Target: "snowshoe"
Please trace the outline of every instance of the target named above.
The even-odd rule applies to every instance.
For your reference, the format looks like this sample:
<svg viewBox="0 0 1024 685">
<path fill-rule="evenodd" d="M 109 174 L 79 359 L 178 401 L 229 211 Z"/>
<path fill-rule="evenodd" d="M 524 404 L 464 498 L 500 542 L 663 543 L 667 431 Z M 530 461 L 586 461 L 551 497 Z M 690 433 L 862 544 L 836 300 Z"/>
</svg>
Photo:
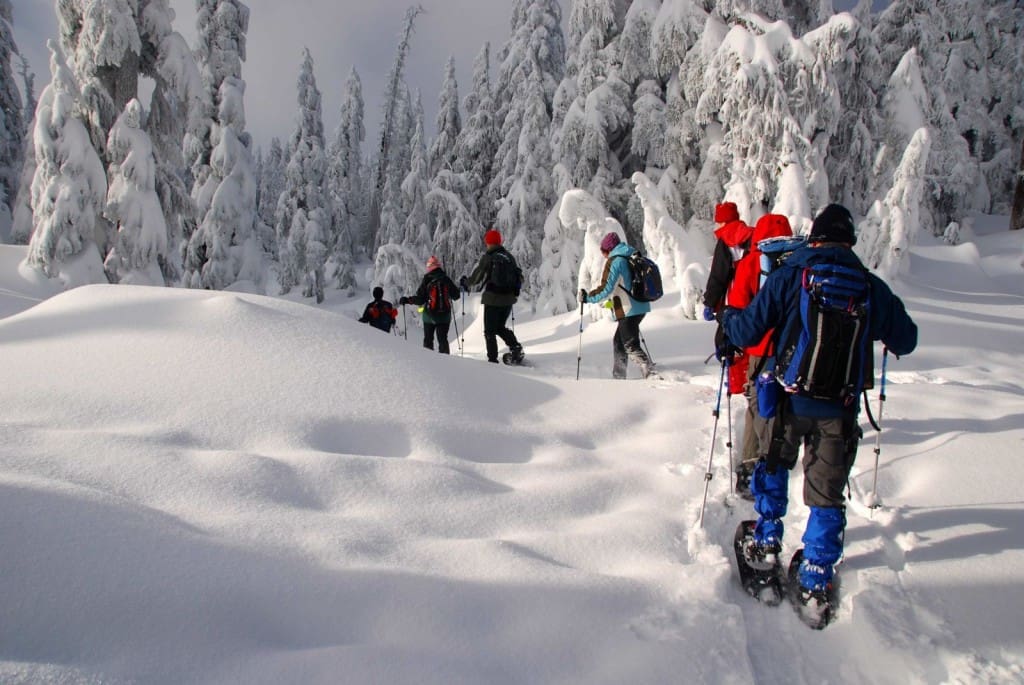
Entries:
<svg viewBox="0 0 1024 685">
<path fill-rule="evenodd" d="M 801 586 L 799 578 L 799 568 L 803 558 L 803 551 L 801 547 L 794 555 L 789 565 L 787 581 L 790 601 L 802 622 L 812 629 L 819 630 L 824 629 L 827 625 L 835 620 L 838 606 L 838 575 L 833 576 L 832 581 L 825 590 L 812 591 Z"/>
<path fill-rule="evenodd" d="M 502 354 L 502 362 L 507 365 L 525 365 L 525 355 L 521 347 L 517 349 Z"/>
<path fill-rule="evenodd" d="M 748 520 L 740 522 L 735 534 L 734 547 L 741 585 L 747 593 L 762 603 L 771 606 L 780 604 L 784 596 L 781 564 L 777 551 L 765 550 L 756 543 L 754 536 L 756 521 Z"/>
</svg>

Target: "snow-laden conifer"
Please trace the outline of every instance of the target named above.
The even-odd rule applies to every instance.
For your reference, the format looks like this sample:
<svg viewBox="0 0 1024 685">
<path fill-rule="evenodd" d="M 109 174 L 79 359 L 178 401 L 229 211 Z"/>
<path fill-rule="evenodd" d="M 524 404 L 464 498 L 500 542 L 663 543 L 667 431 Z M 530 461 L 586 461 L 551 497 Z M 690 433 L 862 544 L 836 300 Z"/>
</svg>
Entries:
<svg viewBox="0 0 1024 685">
<path fill-rule="evenodd" d="M 56 4 L 60 41 L 69 66 L 75 75 L 81 93 L 79 106 L 93 146 L 106 168 L 110 163 L 105 147 L 110 129 L 129 101 L 137 96 L 142 43 L 139 34 L 136 0 L 66 0 Z M 113 238 L 113 230 L 104 217 L 100 216 L 95 220 L 100 232 L 97 236 L 99 251 L 105 255 Z"/>
<path fill-rule="evenodd" d="M 365 138 L 364 107 L 361 82 L 358 73 L 352 68 L 347 80 L 337 129 L 328 152 L 328 181 L 331 193 L 335 242 L 331 257 L 332 279 L 338 289 L 350 289 L 354 284 L 353 264 L 360 254 L 365 254 L 365 221 L 367 206 L 364 194 L 364 184 L 362 158 L 362 145 Z"/>
<path fill-rule="evenodd" d="M 18 191 L 24 146 L 23 102 L 17 87 L 12 69 L 12 59 L 18 51 L 14 40 L 12 22 L 13 18 L 10 0 L 0 0 L 0 240 L 4 239 L 9 232 L 12 213 L 11 209 Z"/>
<path fill-rule="evenodd" d="M 526 85 L 527 91 L 523 106 L 514 174 L 515 182 L 500 201 L 495 225 L 505 238 L 505 244 L 524 273 L 523 291 L 528 299 L 544 286 L 538 281 L 541 259 L 541 246 L 544 236 L 544 218 L 548 212 L 551 185 L 548 141 L 550 122 L 539 68 L 535 66 Z"/>
<path fill-rule="evenodd" d="M 92 144 L 88 129 L 80 118 L 80 92 L 74 76 L 56 43 L 49 41 L 51 82 L 39 97 L 33 135 L 36 166 L 31 188 L 31 203 L 33 229 L 26 262 L 51 278 L 60 277 L 68 288 L 88 282 L 106 282 L 96 241 L 107 238 L 97 223 L 107 192 L 106 174 L 102 163 Z"/>
<path fill-rule="evenodd" d="M 872 163 L 876 152 L 880 126 L 877 96 L 883 89 L 887 75 L 883 73 L 881 60 L 870 27 L 854 15 L 844 13 L 833 17 L 821 28 L 804 37 L 804 41 L 827 60 L 839 102 L 835 131 L 829 142 L 825 168 L 828 177 L 830 200 L 841 204 L 860 214 L 865 214 L 873 199 L 872 175 L 864 172 Z"/>
<path fill-rule="evenodd" d="M 434 179 L 426 199 L 435 224 L 433 243 L 434 254 L 439 257 L 450 275 L 467 275 L 476 264 L 482 247 L 482 227 L 463 201 L 473 189 L 464 183 L 473 176 L 465 173 L 459 174 L 442 169 Z"/>
<path fill-rule="evenodd" d="M 943 4 L 922 0 L 894 0 L 879 16 L 874 31 L 884 67 L 896 73 L 908 52 L 915 52 L 921 78 L 926 90 L 928 103 L 924 110 L 931 137 L 931 152 L 928 156 L 927 189 L 924 198 L 926 212 L 922 219 L 924 227 L 935 235 L 941 235 L 949 223 L 962 217 L 965 212 L 985 202 L 988 195 L 977 160 L 971 157 L 967 142 L 960 134 L 944 84 L 943 74 L 950 67 L 952 26 Z M 885 176 L 879 176 L 879 188 L 887 188 L 890 180 Z M 889 150 L 900 155 L 903 146 Z"/>
<path fill-rule="evenodd" d="M 519 183 L 536 188 L 543 194 L 530 205 L 537 209 L 536 213 L 520 213 L 521 221 L 529 225 L 537 242 L 529 248 L 536 254 L 539 250 L 540 233 L 549 209 L 555 202 L 556 197 L 552 189 L 536 185 L 534 179 L 524 179 L 518 174 L 525 168 L 521 163 L 525 155 L 519 146 L 527 139 L 532 139 L 536 131 L 529 133 L 525 140 L 521 132 L 530 106 L 527 100 L 536 98 L 537 89 L 530 85 L 532 79 L 540 84 L 545 109 L 549 116 L 553 112 L 555 91 L 562 80 L 565 67 L 565 39 L 561 28 L 562 10 L 557 0 L 518 0 L 514 7 L 511 37 L 499 53 L 495 91 L 498 105 L 497 122 L 500 143 L 495 159 L 490 195 L 496 202 L 511 202 L 510 193 Z M 481 218 L 486 221 L 486 212 Z"/>
<path fill-rule="evenodd" d="M 424 263 L 432 252 L 433 234 L 431 229 L 426 198 L 429 191 L 427 153 L 424 141 L 423 122 L 421 118 L 417 123 L 411 146 L 412 158 L 409 172 L 403 181 L 401 188 L 404 229 L 401 243 L 415 256 Z"/>
<path fill-rule="evenodd" d="M 591 290 L 600 283 L 606 259 L 600 252 L 600 242 L 607 233 L 614 232 L 625 242 L 625 234 L 620 223 L 611 216 L 607 209 L 591 195 L 582 189 L 572 189 L 563 194 L 558 209 L 559 220 L 565 228 L 576 231 L 575 246 L 571 248 L 566 256 L 579 255 L 575 291 L 582 289 Z M 593 320 L 603 317 L 606 310 L 598 305 L 587 305 Z"/>
<path fill-rule="evenodd" d="M 195 183 L 192 190 L 197 225 L 187 244 L 184 283 L 190 287 L 222 290 L 239 279 L 243 268 L 253 260 L 256 213 L 256 184 L 250 147 L 250 137 L 245 131 L 244 95 L 245 83 L 241 77 L 241 65 L 244 60 L 249 14 L 247 6 L 236 0 L 197 0 L 199 33 L 198 63 L 209 98 L 202 98 L 203 105 L 209 104 L 206 121 L 200 125 L 207 133 L 200 143 L 203 154 L 194 161 Z"/>
<path fill-rule="evenodd" d="M 644 173 L 636 172 L 631 179 L 644 211 L 643 236 L 643 250 L 646 256 L 655 261 L 659 266 L 663 283 L 674 283 L 680 298 L 678 303 L 684 317 L 695 320 L 701 310 L 704 286 L 707 281 L 707 267 L 710 263 L 710 255 L 702 238 L 694 235 L 671 217 L 658 187 Z"/>
<path fill-rule="evenodd" d="M 271 227 L 270 237 L 264 246 L 272 257 L 277 257 L 277 246 L 276 233 L 273 229 L 276 225 L 276 212 L 279 200 L 284 189 L 286 168 L 288 161 L 284 147 L 279 137 L 272 137 L 268 151 L 263 158 L 262 168 L 259 173 L 257 210 L 259 221 Z"/>
<path fill-rule="evenodd" d="M 120 283 L 144 285 L 164 285 L 164 280 L 159 261 L 167 255 L 168 245 L 167 228 L 156 190 L 156 167 L 150 138 L 143 130 L 143 112 L 140 103 L 132 99 L 111 129 L 107 144 L 108 154 L 111 160 L 109 185 L 106 200 L 105 215 L 112 223 L 116 231 L 115 241 L 105 260 L 104 267 Z"/>
<path fill-rule="evenodd" d="M 291 153 L 285 175 L 285 187 L 279 199 L 276 217 L 276 231 L 278 235 L 281 285 L 285 291 L 302 283 L 304 296 L 314 296 L 321 301 L 324 284 L 324 267 L 332 241 L 329 233 L 331 228 L 331 206 L 326 186 L 327 170 L 320 92 L 317 87 L 313 70 L 313 60 L 309 50 L 305 48 L 297 86 L 298 123 L 289 145 Z"/>
<path fill-rule="evenodd" d="M 925 172 L 931 148 L 931 135 L 928 127 L 922 127 L 915 131 L 902 155 L 893 177 L 892 185 L 883 200 L 876 202 L 860 227 L 858 244 L 856 248 L 867 266 L 878 269 L 884 277 L 893 277 L 906 272 L 910 247 L 914 245 L 922 229 L 922 206 L 927 186 Z"/>
<path fill-rule="evenodd" d="M 178 283 L 183 275 L 183 257 L 186 239 L 195 222 L 184 146 L 190 132 L 196 129 L 202 116 L 203 83 L 193 54 L 182 35 L 173 29 L 174 11 L 170 8 L 168 0 L 149 0 L 139 3 L 138 21 L 141 44 L 139 71 L 154 82 L 146 128 L 151 138 L 156 166 L 155 188 L 167 227 L 169 248 L 159 261 L 167 284 Z"/>
<path fill-rule="evenodd" d="M 462 120 L 459 108 L 458 86 L 456 78 L 454 57 L 449 57 L 446 67 L 439 100 L 438 112 L 436 120 L 436 136 L 431 144 L 428 156 L 430 162 L 429 171 L 431 178 L 442 168 L 454 169 L 457 150 L 456 144 L 462 129 Z"/>
<path fill-rule="evenodd" d="M 455 166 L 456 172 L 461 176 L 460 183 L 464 193 L 460 199 L 465 208 L 481 226 L 491 226 L 495 213 L 495 198 L 490 187 L 493 176 L 494 163 L 499 144 L 494 101 L 489 75 L 490 65 L 490 45 L 485 43 L 474 63 L 472 92 L 464 100 L 466 123 L 457 139 Z M 439 181 L 436 174 L 433 186 L 451 190 L 453 183 Z"/>
<path fill-rule="evenodd" d="M 425 10 L 417 5 L 407 10 L 394 61 L 386 79 L 379 139 L 376 152 L 376 167 L 373 173 L 374 180 L 370 192 L 370 202 L 368 212 L 368 248 L 376 249 L 382 242 L 378 233 L 382 224 L 381 215 L 385 204 L 395 199 L 384 197 L 384 191 L 390 179 L 393 193 L 399 186 L 407 168 L 396 174 L 390 167 L 393 161 L 403 157 L 404 152 L 393 149 L 400 145 L 400 137 L 408 135 L 406 114 L 408 105 L 408 89 L 404 82 L 405 63 L 408 57 L 416 18 Z"/>
</svg>

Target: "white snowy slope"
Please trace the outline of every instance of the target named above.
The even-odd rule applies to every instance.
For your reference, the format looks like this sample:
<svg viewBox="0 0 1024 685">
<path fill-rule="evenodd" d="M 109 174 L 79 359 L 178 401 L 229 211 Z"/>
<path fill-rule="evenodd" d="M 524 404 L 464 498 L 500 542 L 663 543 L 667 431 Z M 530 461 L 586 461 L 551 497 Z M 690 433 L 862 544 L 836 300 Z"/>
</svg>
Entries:
<svg viewBox="0 0 1024 685">
<path fill-rule="evenodd" d="M 7 683 L 775 683 L 864 683 L 1021 682 L 1024 678 L 1024 533 L 1023 529 L 1024 327 L 1023 235 L 992 233 L 957 247 L 916 248 L 908 277 L 896 286 L 922 329 L 919 351 L 890 365 L 876 512 L 861 505 L 872 485 L 874 433 L 868 427 L 853 480 L 839 620 L 820 633 L 808 630 L 787 606 L 764 608 L 741 594 L 730 551 L 733 529 L 751 510 L 729 494 L 726 417 L 719 426 L 704 530 L 697 529 L 719 377 L 716 365 L 703 366 L 714 326 L 685 320 L 666 303 L 644 321 L 644 335 L 665 379 L 610 381 L 612 323 L 586 321 L 580 382 L 576 380 L 579 315 L 516 322 L 533 368 L 486 365 L 474 305 L 467 309 L 466 358 L 422 351 L 415 328 L 407 341 L 354 322 L 364 302 L 335 305 L 334 312 L 252 295 L 124 286 L 90 286 L 55 295 L 13 268 L 24 249 L 0 245 L 0 330 L 0 682 Z M 786 554 L 796 550 L 806 515 L 794 477 Z M 737 444 L 743 406 L 733 401 Z"/>
</svg>

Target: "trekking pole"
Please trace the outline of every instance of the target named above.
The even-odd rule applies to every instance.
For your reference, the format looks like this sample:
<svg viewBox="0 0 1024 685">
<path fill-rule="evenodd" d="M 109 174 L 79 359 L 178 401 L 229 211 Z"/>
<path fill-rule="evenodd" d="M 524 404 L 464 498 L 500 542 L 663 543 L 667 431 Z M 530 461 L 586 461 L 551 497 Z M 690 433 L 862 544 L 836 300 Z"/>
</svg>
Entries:
<svg viewBox="0 0 1024 685">
<path fill-rule="evenodd" d="M 465 301 L 468 296 L 468 290 L 465 290 L 461 298 L 461 306 L 462 328 L 463 333 L 460 342 L 460 356 L 464 356 L 464 342 L 465 320 Z"/>
<path fill-rule="evenodd" d="M 459 347 L 460 357 L 464 356 L 463 353 L 463 342 L 461 338 L 460 340 L 460 335 L 458 323 L 454 316 L 452 318 L 452 322 L 455 327 L 456 335 L 456 340 Z M 450 309 L 450 299 L 449 301 L 449 311 Z"/>
<path fill-rule="evenodd" d="M 584 328 L 584 302 L 580 301 L 580 312 L 579 335 L 578 347 L 577 368 L 577 375 L 576 380 L 580 380 L 580 372 L 582 356 L 582 340 Z"/>
<path fill-rule="evenodd" d="M 876 429 L 876 443 L 874 449 L 875 460 L 873 481 L 871 493 L 872 493 L 872 502 L 870 507 L 872 510 L 879 507 L 877 492 L 877 483 L 879 464 L 881 449 L 881 425 L 886 397 L 885 389 L 888 354 L 888 349 L 886 346 L 883 350 L 883 356 L 879 397 L 879 408 Z"/>
<path fill-rule="evenodd" d="M 730 492 L 735 495 L 735 482 L 731 474 L 735 473 L 733 447 L 733 433 L 731 399 L 732 395 L 731 390 L 727 388 L 727 406 L 728 418 L 727 422 L 728 430 L 728 439 L 726 444 L 728 449 L 730 470 Z M 727 371 L 726 376 L 731 378 L 731 357 L 727 355 L 725 363 Z"/>
<path fill-rule="evenodd" d="M 715 442 L 719 420 L 722 392 L 725 381 L 726 373 L 726 361 L 723 357 L 721 376 L 715 408 L 713 411 L 714 422 L 708 461 L 707 470 L 705 474 L 705 485 L 699 520 L 699 528 L 703 527 L 704 514 L 710 482 L 713 478 L 712 467 Z"/>
<path fill-rule="evenodd" d="M 640 340 L 644 350 L 651 364 L 655 364 L 652 356 L 649 351 L 646 341 L 642 334 L 638 332 L 639 334 Z"/>
<path fill-rule="evenodd" d="M 403 334 L 406 341 L 408 340 L 407 330 L 407 326 L 406 305 L 404 304 L 402 305 L 403 317 Z"/>
</svg>

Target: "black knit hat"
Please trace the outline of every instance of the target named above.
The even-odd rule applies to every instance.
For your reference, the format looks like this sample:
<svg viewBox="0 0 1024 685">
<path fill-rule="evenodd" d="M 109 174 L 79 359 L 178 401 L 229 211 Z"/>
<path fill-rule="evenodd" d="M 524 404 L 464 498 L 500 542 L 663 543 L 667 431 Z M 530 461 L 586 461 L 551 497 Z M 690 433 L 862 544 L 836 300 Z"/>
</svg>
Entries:
<svg viewBox="0 0 1024 685">
<path fill-rule="evenodd" d="M 376 299 L 383 299 L 383 288 L 379 286 L 373 288 L 372 292 L 372 296 Z"/>
<path fill-rule="evenodd" d="M 810 233 L 810 242 L 831 242 L 855 245 L 857 241 L 854 223 L 852 216 L 846 208 L 838 204 L 830 204 L 822 210 L 820 214 L 814 219 Z"/>
</svg>

